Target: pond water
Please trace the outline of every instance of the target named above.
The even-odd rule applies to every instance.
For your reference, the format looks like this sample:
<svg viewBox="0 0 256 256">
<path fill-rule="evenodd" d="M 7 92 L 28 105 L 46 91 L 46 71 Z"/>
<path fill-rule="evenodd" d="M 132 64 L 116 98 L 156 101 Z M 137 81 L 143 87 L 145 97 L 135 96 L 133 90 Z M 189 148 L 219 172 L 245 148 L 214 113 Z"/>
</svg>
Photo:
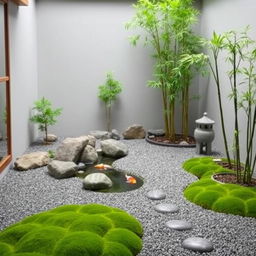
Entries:
<svg viewBox="0 0 256 256">
<path fill-rule="evenodd" d="M 99 158 L 98 163 L 92 164 L 87 164 L 85 169 L 83 169 L 83 173 L 78 172 L 76 176 L 82 179 L 84 179 L 88 174 L 95 173 L 103 173 L 107 175 L 112 181 L 114 185 L 110 188 L 98 190 L 94 190 L 97 192 L 113 193 L 114 192 L 124 192 L 134 190 L 140 188 L 143 184 L 144 183 L 142 178 L 133 174 L 133 173 L 118 169 L 113 168 L 112 166 L 113 162 L 117 159 L 108 157 L 99 154 Z M 105 170 L 98 169 L 94 166 L 98 164 L 103 164 L 111 166 L 111 168 L 108 168 Z M 135 178 L 136 182 L 135 184 L 127 182 L 127 176 L 131 176 L 131 177 Z"/>
</svg>

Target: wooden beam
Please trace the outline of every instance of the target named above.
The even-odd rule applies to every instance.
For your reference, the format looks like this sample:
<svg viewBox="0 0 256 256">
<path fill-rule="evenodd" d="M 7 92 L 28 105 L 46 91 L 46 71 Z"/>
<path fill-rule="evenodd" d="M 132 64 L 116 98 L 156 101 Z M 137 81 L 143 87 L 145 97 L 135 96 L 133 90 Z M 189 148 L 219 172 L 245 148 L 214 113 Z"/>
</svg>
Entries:
<svg viewBox="0 0 256 256">
<path fill-rule="evenodd" d="M 0 82 L 5 82 L 9 81 L 9 77 L 0 77 Z"/>
<path fill-rule="evenodd" d="M 24 6 L 28 6 L 28 0 L 11 0 L 14 2 L 18 5 Z"/>
</svg>

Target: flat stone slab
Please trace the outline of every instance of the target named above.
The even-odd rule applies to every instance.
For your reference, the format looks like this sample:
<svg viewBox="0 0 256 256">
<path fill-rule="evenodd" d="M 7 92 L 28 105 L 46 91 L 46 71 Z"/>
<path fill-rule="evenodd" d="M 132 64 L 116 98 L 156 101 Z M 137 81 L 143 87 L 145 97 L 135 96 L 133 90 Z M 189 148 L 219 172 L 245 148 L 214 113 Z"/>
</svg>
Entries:
<svg viewBox="0 0 256 256">
<path fill-rule="evenodd" d="M 172 204 L 162 203 L 164 204 L 159 204 L 154 207 L 154 208 L 157 212 L 164 213 L 174 213 L 179 211 L 179 209 L 176 205 Z"/>
<path fill-rule="evenodd" d="M 171 220 L 167 222 L 166 221 L 166 226 L 172 229 L 180 231 L 183 231 L 192 229 L 192 224 L 189 222 L 185 220 Z"/>
<path fill-rule="evenodd" d="M 146 195 L 146 197 L 152 200 L 162 200 L 166 198 L 166 195 L 164 191 L 159 189 L 160 190 L 155 190 L 149 191 Z"/>
<path fill-rule="evenodd" d="M 214 249 L 213 246 L 212 242 L 206 239 L 199 237 L 192 237 L 185 239 L 182 243 L 182 247 L 189 250 L 200 252 L 210 252 Z"/>
</svg>

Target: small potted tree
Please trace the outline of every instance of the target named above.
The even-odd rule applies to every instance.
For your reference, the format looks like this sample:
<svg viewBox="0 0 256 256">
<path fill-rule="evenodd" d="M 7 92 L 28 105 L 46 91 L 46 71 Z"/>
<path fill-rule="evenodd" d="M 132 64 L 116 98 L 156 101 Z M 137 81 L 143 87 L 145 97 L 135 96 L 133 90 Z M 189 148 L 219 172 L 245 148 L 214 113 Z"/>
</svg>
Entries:
<svg viewBox="0 0 256 256">
<path fill-rule="evenodd" d="M 35 102 L 34 105 L 33 110 L 36 110 L 36 114 L 31 117 L 30 120 L 31 121 L 35 123 L 39 124 L 39 130 L 45 133 L 44 141 L 47 143 L 48 143 L 48 126 L 54 125 L 57 122 L 56 117 L 60 115 L 62 111 L 62 109 L 61 108 L 53 109 L 52 107 L 52 103 L 44 97 Z"/>
<path fill-rule="evenodd" d="M 120 82 L 116 80 L 114 80 L 113 75 L 111 72 L 108 72 L 105 84 L 99 86 L 99 90 L 98 97 L 104 102 L 106 109 L 106 117 L 107 127 L 107 131 L 110 132 L 111 126 L 111 107 L 113 103 L 116 99 L 118 94 L 121 93 L 122 89 L 122 86 Z"/>
</svg>

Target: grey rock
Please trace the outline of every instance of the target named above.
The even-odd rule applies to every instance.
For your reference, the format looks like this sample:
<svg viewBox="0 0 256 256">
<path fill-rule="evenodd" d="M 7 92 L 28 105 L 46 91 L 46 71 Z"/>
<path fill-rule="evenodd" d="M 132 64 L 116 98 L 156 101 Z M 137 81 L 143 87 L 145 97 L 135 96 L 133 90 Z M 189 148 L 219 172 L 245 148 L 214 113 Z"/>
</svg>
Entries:
<svg viewBox="0 0 256 256">
<path fill-rule="evenodd" d="M 182 247 L 186 249 L 193 250 L 191 251 L 204 252 L 210 252 L 214 249 L 213 246 L 212 242 L 206 239 L 199 237 L 192 237 L 185 239 L 182 243 Z"/>
<path fill-rule="evenodd" d="M 111 137 L 111 133 L 107 132 L 109 131 L 104 131 L 97 130 L 93 131 L 90 131 L 90 135 L 94 136 L 96 139 L 104 140 L 112 138 Z"/>
<path fill-rule="evenodd" d="M 102 143 L 100 143 L 102 151 L 105 155 L 118 158 L 118 157 L 122 157 L 127 155 L 128 154 L 128 150 L 127 146 L 123 143 L 119 141 L 113 139 L 110 139 L 106 140 L 100 142 Z"/>
<path fill-rule="evenodd" d="M 174 213 L 179 211 L 179 209 L 176 205 L 172 204 L 162 203 L 164 204 L 159 204 L 154 207 L 154 208 L 157 212 L 164 213 Z"/>
<path fill-rule="evenodd" d="M 33 169 L 47 165 L 50 161 L 50 158 L 48 152 L 44 152 L 40 151 L 38 152 L 34 152 L 27 154 L 25 154 L 20 157 L 18 157 L 14 163 L 14 167 L 15 169 L 23 171 L 24 170 Z"/>
<path fill-rule="evenodd" d="M 121 138 L 120 134 L 119 133 L 116 129 L 112 129 L 111 134 L 111 138 L 116 140 L 120 140 Z"/>
<path fill-rule="evenodd" d="M 55 159 L 55 160 L 64 161 L 72 161 L 76 163 L 78 161 L 85 146 L 88 144 L 89 140 L 87 136 L 80 136 L 82 137 L 72 138 L 66 138 L 56 150 Z"/>
<path fill-rule="evenodd" d="M 113 184 L 111 180 L 106 174 L 102 173 L 91 173 L 93 174 L 89 174 L 84 178 L 83 183 L 83 187 L 88 190 L 95 190 L 104 189 L 112 187 Z"/>
<path fill-rule="evenodd" d="M 87 135 L 87 136 L 89 140 L 88 145 L 89 145 L 95 148 L 96 144 L 96 138 L 95 137 L 91 135 Z"/>
<path fill-rule="evenodd" d="M 47 137 L 47 142 L 53 142 L 57 141 L 57 136 L 53 134 L 48 134 Z M 46 141 L 46 139 L 44 136 L 44 141 Z"/>
<path fill-rule="evenodd" d="M 167 222 L 166 221 L 166 226 L 172 229 L 182 231 L 188 230 L 192 229 L 192 225 L 191 223 L 186 221 L 187 220 L 171 220 Z"/>
<path fill-rule="evenodd" d="M 150 129 L 146 132 L 148 132 L 148 135 L 160 136 L 164 136 L 165 134 L 164 130 L 162 129 Z"/>
<path fill-rule="evenodd" d="M 98 155 L 95 148 L 90 145 L 87 145 L 84 149 L 80 159 L 81 162 L 86 163 L 96 163 L 98 160 Z"/>
<path fill-rule="evenodd" d="M 145 138 L 146 133 L 143 127 L 143 126 L 135 124 L 131 126 L 126 129 L 123 133 L 124 140 L 125 139 L 141 139 Z"/>
<path fill-rule="evenodd" d="M 159 189 L 160 190 L 155 190 L 149 191 L 146 195 L 146 197 L 152 200 L 162 200 L 166 198 L 166 195 L 164 191 Z"/>
<path fill-rule="evenodd" d="M 47 167 L 48 169 L 48 173 L 52 176 L 57 179 L 68 178 L 74 176 L 77 170 L 77 165 L 73 162 L 62 161 L 56 160 L 54 160 L 50 162 Z"/>
</svg>

